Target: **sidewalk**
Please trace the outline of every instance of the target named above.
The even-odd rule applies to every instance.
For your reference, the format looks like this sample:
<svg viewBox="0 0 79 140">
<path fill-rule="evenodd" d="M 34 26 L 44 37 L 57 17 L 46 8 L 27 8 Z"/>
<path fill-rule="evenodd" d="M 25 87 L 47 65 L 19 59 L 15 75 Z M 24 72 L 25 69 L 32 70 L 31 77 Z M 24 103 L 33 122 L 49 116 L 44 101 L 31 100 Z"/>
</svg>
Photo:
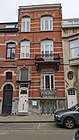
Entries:
<svg viewBox="0 0 79 140">
<path fill-rule="evenodd" d="M 30 123 L 41 122 L 54 122 L 54 116 L 52 115 L 53 116 L 49 115 L 33 115 L 21 116 L 17 116 L 13 115 L 11 116 L 0 116 L 0 123 L 28 123 L 32 122 Z"/>
</svg>

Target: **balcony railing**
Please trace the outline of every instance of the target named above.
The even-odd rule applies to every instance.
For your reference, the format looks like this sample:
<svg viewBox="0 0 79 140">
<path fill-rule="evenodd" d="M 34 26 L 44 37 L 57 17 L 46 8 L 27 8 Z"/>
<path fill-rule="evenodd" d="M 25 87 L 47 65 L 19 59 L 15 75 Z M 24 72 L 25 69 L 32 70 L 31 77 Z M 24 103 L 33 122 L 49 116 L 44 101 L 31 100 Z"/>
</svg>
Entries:
<svg viewBox="0 0 79 140">
<path fill-rule="evenodd" d="M 58 71 L 59 70 L 60 58 L 59 54 L 38 54 L 35 56 L 35 60 L 36 70 L 39 71 L 44 68 L 48 67 L 49 65 L 49 69 L 52 65 L 53 67 L 55 70 L 56 71 Z"/>
<path fill-rule="evenodd" d="M 35 61 L 39 63 L 44 62 L 60 62 L 60 58 L 59 54 L 37 54 L 35 57 Z"/>
<path fill-rule="evenodd" d="M 54 89 L 42 89 L 40 90 L 41 94 L 41 97 L 51 97 L 49 96 L 55 97 L 56 95 L 56 90 Z"/>
</svg>

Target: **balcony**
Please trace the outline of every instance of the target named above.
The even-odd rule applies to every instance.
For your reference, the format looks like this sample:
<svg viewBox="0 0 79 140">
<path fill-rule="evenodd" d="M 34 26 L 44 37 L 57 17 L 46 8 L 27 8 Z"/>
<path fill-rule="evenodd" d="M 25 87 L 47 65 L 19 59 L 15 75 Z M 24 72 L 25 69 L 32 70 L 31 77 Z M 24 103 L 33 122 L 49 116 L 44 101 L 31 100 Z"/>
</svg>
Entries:
<svg viewBox="0 0 79 140">
<path fill-rule="evenodd" d="M 60 58 L 59 54 L 37 54 L 35 57 L 35 61 L 36 69 L 39 70 L 43 68 L 54 66 L 52 67 L 56 70 L 60 69 L 59 68 L 60 60 Z"/>
<path fill-rule="evenodd" d="M 56 90 L 54 89 L 42 89 L 40 90 L 41 96 L 42 97 L 55 97 L 56 95 Z"/>
</svg>

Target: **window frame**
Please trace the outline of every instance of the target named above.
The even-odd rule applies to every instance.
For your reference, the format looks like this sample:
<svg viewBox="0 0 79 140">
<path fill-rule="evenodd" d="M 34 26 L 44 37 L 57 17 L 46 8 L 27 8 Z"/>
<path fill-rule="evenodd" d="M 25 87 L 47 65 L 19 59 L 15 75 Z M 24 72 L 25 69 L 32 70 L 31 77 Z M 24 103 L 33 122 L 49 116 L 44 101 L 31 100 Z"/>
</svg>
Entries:
<svg viewBox="0 0 79 140">
<path fill-rule="evenodd" d="M 53 17 L 51 16 L 43 16 L 45 17 L 41 17 L 41 31 L 49 31 L 53 30 Z"/>
</svg>

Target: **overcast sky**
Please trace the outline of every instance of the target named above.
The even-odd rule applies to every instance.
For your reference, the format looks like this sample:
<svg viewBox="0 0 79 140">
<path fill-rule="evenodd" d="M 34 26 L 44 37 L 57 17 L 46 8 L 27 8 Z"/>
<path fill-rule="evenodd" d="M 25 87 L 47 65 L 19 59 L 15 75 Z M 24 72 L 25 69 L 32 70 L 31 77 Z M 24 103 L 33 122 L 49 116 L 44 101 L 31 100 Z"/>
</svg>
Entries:
<svg viewBox="0 0 79 140">
<path fill-rule="evenodd" d="M 19 6 L 35 5 L 40 4 L 48 4 L 61 3 L 62 7 L 62 17 L 65 18 L 79 18 L 79 0 L 0 0 L 0 22 L 17 22 L 18 20 L 18 12 Z"/>
</svg>

